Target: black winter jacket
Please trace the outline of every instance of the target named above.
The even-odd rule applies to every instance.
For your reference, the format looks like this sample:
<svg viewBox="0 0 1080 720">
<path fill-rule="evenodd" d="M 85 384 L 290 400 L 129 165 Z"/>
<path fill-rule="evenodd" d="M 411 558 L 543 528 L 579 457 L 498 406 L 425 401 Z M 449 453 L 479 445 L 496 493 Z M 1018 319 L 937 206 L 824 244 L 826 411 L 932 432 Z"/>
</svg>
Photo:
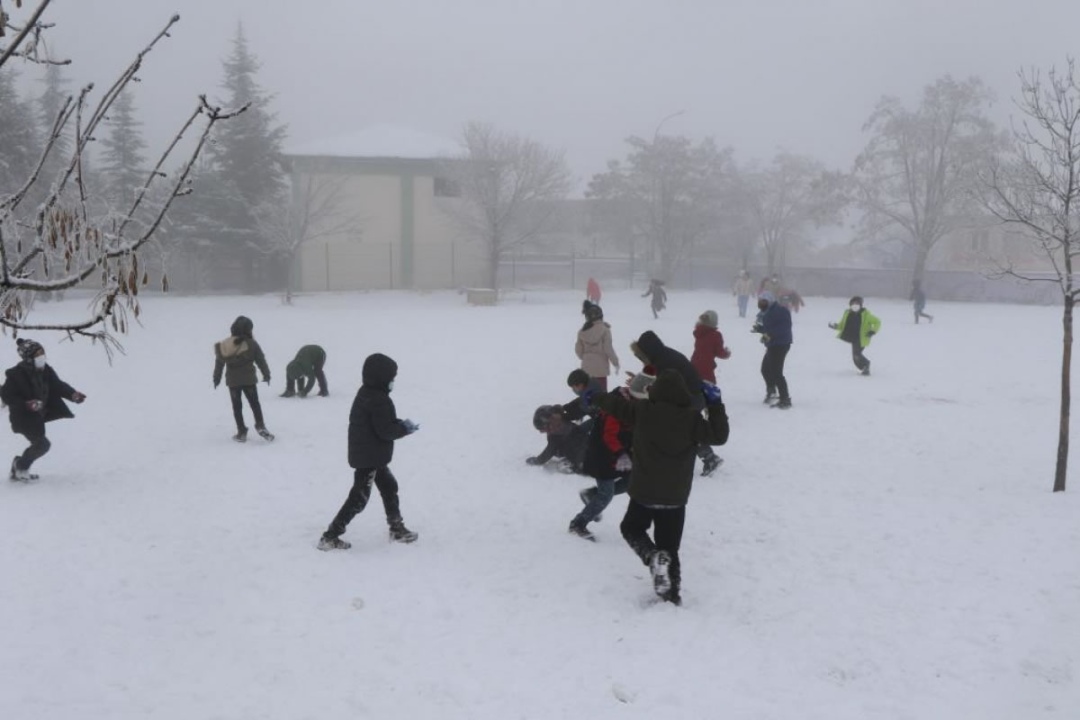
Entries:
<svg viewBox="0 0 1080 720">
<path fill-rule="evenodd" d="M 635 355 L 642 354 L 648 359 L 648 364 L 653 366 L 657 374 L 669 369 L 674 370 L 682 376 L 686 388 L 690 395 L 692 407 L 698 410 L 704 409 L 704 398 L 701 391 L 702 387 L 702 380 L 699 374 L 689 359 L 677 350 L 666 346 L 658 336 L 652 331 L 645 331 L 631 347 L 636 348 Z"/>
<path fill-rule="evenodd" d="M 55 420 L 75 417 L 63 400 L 72 400 L 76 392 L 73 388 L 61 380 L 51 366 L 47 364 L 40 372 L 30 362 L 22 362 L 6 371 L 6 380 L 0 390 L 0 398 L 8 406 L 11 426 L 14 432 L 30 435 L 44 434 L 45 430 L 44 423 Z M 43 409 L 37 412 L 31 410 L 25 405 L 32 400 L 39 400 L 43 402 Z"/>
<path fill-rule="evenodd" d="M 356 394 L 349 416 L 348 443 L 348 461 L 352 468 L 375 468 L 387 466 L 392 461 L 394 441 L 408 434 L 403 422 L 397 418 L 394 404 L 390 397 L 390 384 L 397 375 L 397 365 L 390 357 L 380 354 L 373 354 L 366 359 L 362 371 L 363 384 Z"/>
<path fill-rule="evenodd" d="M 692 484 L 697 445 L 722 445 L 728 440 L 729 424 L 723 404 L 709 405 L 707 421 L 691 404 L 691 397 L 680 374 L 670 369 L 661 372 L 651 387 L 647 401 L 625 398 L 618 389 L 597 399 L 597 405 L 631 428 L 633 433 L 632 450 L 633 465 L 628 493 L 633 500 L 647 506 L 681 506 L 687 503 Z"/>
<path fill-rule="evenodd" d="M 607 480 L 614 479 L 624 474 L 615 469 L 615 464 L 619 456 L 623 454 L 629 455 L 632 441 L 632 435 L 628 427 L 626 427 L 610 414 L 600 412 L 592 425 L 584 458 L 583 473 L 596 479 Z"/>
</svg>

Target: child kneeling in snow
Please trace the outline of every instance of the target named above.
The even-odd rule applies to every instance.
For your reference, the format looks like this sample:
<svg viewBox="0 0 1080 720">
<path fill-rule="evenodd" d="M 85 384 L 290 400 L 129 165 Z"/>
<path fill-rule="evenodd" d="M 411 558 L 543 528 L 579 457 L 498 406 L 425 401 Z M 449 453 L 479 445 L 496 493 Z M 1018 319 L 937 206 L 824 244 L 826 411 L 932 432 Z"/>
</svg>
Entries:
<svg viewBox="0 0 1080 720">
<path fill-rule="evenodd" d="M 681 603 L 681 567 L 679 552 L 685 521 L 685 510 L 693 481 L 696 452 L 698 444 L 719 445 L 726 443 L 729 433 L 729 423 L 719 390 L 715 385 L 704 385 L 702 392 L 705 396 L 708 420 L 695 408 L 683 377 L 676 370 L 661 371 L 648 390 L 648 399 L 638 400 L 626 397 L 621 390 L 597 397 L 594 404 L 631 428 L 633 433 L 632 449 L 633 461 L 628 492 L 630 500 L 620 527 L 623 537 L 643 562 L 650 567 L 655 591 L 662 599 L 677 605 Z M 654 538 L 648 536 L 650 525 L 655 525 Z"/>
</svg>

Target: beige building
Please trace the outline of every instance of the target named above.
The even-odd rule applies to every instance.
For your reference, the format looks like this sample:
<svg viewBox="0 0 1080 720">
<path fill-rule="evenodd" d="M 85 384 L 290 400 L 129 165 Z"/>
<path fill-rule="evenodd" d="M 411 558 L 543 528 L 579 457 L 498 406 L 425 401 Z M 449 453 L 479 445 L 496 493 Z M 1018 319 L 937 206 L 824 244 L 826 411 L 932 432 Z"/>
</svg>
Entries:
<svg viewBox="0 0 1080 720">
<path fill-rule="evenodd" d="M 298 216 L 311 215 L 307 238 L 299 248 L 293 268 L 293 286 L 300 291 L 338 291 L 405 288 L 426 289 L 469 287 L 483 283 L 485 260 L 480 243 L 462 235 L 448 210 L 458 196 L 456 185 L 441 173 L 447 160 L 461 152 L 453 141 L 401 128 L 379 126 L 348 135 L 300 145 L 287 149 L 294 210 Z"/>
</svg>

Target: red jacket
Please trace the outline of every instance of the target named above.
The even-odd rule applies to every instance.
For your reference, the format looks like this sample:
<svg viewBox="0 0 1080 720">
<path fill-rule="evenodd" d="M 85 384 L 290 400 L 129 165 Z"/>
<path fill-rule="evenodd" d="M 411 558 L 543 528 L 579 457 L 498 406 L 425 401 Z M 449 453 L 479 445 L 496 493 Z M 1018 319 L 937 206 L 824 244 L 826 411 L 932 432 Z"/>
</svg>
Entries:
<svg viewBox="0 0 1080 720">
<path fill-rule="evenodd" d="M 723 336 L 717 329 L 698 324 L 694 330 L 695 346 L 691 359 L 691 363 L 703 380 L 715 384 L 716 358 L 727 359 L 730 355 L 730 350 L 724 346 Z"/>
</svg>

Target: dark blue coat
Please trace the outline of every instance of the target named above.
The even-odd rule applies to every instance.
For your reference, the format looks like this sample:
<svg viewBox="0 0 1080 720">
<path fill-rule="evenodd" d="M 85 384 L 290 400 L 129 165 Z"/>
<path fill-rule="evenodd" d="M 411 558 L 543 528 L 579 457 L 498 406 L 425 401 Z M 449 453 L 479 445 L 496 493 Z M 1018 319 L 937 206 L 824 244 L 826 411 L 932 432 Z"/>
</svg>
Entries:
<svg viewBox="0 0 1080 720">
<path fill-rule="evenodd" d="M 791 345 L 793 341 L 791 311 L 774 301 L 762 314 L 761 323 L 763 334 L 769 337 L 764 344 L 768 347 Z"/>
</svg>

